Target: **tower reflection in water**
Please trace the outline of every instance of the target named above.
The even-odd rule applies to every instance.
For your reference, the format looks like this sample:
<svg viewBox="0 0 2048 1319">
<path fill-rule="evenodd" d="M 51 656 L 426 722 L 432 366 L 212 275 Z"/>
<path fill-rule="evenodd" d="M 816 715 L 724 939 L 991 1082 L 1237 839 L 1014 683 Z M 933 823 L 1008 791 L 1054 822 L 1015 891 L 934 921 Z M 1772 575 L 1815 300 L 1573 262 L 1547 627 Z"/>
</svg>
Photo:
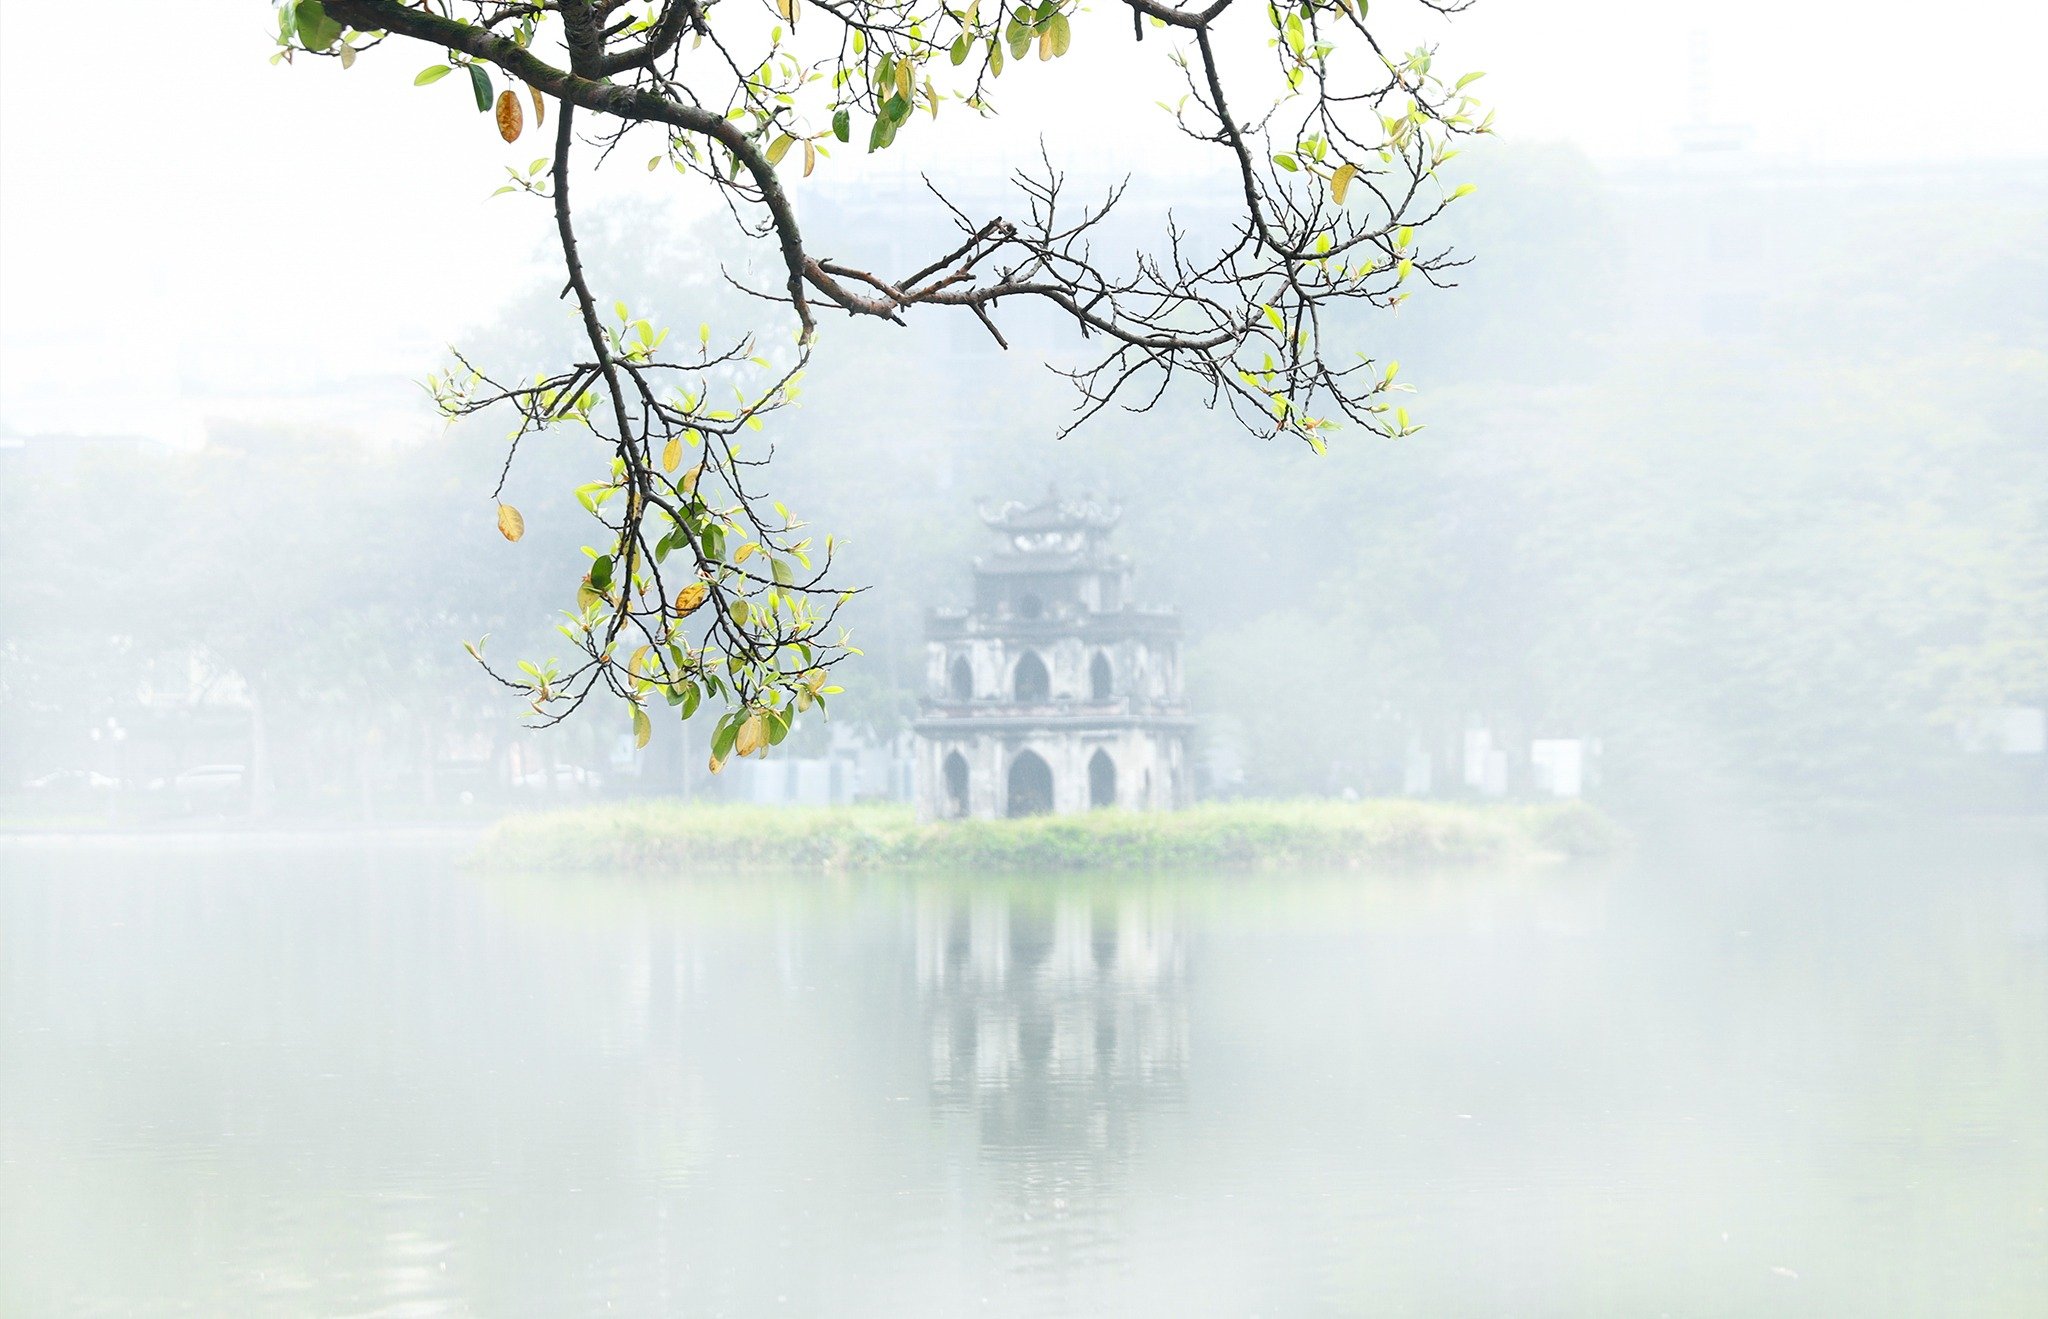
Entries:
<svg viewBox="0 0 2048 1319">
<path fill-rule="evenodd" d="M 1109 1241 L 1084 1229 L 1111 1210 L 1121 1167 L 1136 1150 L 1147 1114 L 1181 1106 L 1188 1067 L 1187 940 L 1175 906 L 1148 895 L 970 893 L 934 887 L 920 892 L 916 904 L 916 975 L 929 1038 L 930 1090 L 938 1121 L 971 1125 L 984 1162 L 1020 1220 L 1039 1225 L 1027 1242 L 1048 1253 Z M 1081 1231 L 1044 1233 L 1061 1221 Z"/>
</svg>

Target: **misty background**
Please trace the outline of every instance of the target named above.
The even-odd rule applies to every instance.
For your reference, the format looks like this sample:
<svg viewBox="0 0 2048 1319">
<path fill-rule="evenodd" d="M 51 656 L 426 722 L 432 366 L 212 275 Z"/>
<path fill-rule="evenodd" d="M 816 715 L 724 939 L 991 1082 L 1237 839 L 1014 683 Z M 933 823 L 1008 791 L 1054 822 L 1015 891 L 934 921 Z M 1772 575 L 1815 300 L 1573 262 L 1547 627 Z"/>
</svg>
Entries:
<svg viewBox="0 0 2048 1319">
<path fill-rule="evenodd" d="M 1469 264 L 1459 286 L 1346 327 L 1361 349 L 1400 360 L 1422 435 L 1396 443 L 1339 435 L 1326 456 L 1250 439 L 1187 393 L 1058 439 L 1073 397 L 1051 371 L 1087 349 L 1029 316 L 1005 317 L 1006 354 L 972 321 L 920 315 L 908 328 L 828 323 L 802 406 L 774 423 L 776 495 L 844 546 L 841 581 L 870 588 L 844 615 L 863 650 L 833 711 L 842 736 L 885 747 L 916 711 L 924 610 L 962 599 L 970 557 L 988 547 L 975 508 L 1059 486 L 1118 499 L 1143 598 L 1182 610 L 1205 791 L 1211 794 L 1470 793 L 1461 764 L 1476 729 L 1507 752 L 1507 790 L 1532 790 L 1531 740 L 1582 739 L 1591 796 L 1623 809 L 2039 811 L 2048 796 L 2039 718 L 2048 701 L 2048 166 L 2001 42 L 1958 20 L 1941 34 L 1973 60 L 1976 117 L 1965 137 L 1908 95 L 1931 34 L 1871 19 L 1846 48 L 1822 6 L 1777 7 L 1772 22 L 1706 31 L 1605 6 L 1489 7 L 1422 33 L 1460 67 L 1484 67 L 1506 131 L 1453 166 L 1479 189 L 1441 223 Z M 47 19 L 17 5 L 7 15 L 4 365 L 0 382 L 0 776 L 16 810 L 47 804 L 18 785 L 76 770 L 146 786 L 207 763 L 245 764 L 258 809 L 355 817 L 494 807 L 574 766 L 619 792 L 702 789 L 703 732 L 662 724 L 646 758 L 619 758 L 625 711 L 598 706 L 542 739 L 460 648 L 487 633 L 495 656 L 549 656 L 590 535 L 570 491 L 604 472 L 601 446 L 559 434 L 524 450 L 506 492 L 530 528 L 517 546 L 492 530 L 505 426 L 489 418 L 443 431 L 416 381 L 446 363 L 444 343 L 510 375 L 574 351 L 574 329 L 553 293 L 543 210 L 524 198 L 485 200 L 506 154 L 478 117 L 408 86 L 411 70 L 269 69 L 262 30 L 208 16 L 188 39 L 205 72 L 171 144 L 97 108 L 52 136 L 20 40 Z M 1100 134 L 1091 108 L 1025 97 L 988 147 L 917 143 L 899 162 L 837 157 L 797 194 L 812 233 L 844 232 L 881 269 L 920 261 L 947 232 L 917 169 L 975 209 L 1007 204 L 995 162 L 1043 134 L 1080 196 L 1131 175 L 1122 238 L 1228 216 L 1231 181 L 1182 164 L 1133 110 L 1130 133 Z M 596 288 L 679 330 L 783 329 L 723 280 L 754 259 L 723 217 L 700 215 L 622 158 L 584 211 Z M 789 750 L 817 755 L 828 734 L 814 726 Z M 115 205 L 112 187 L 163 203 Z"/>
<path fill-rule="evenodd" d="M 509 419 L 443 427 L 421 382 L 457 347 L 506 378 L 580 357 L 545 206 L 490 191 L 545 148 L 503 143 L 458 78 L 414 88 L 423 53 L 273 67 L 271 6 L 0 3 L 0 1313 L 459 1314 L 2024 1314 L 2048 1287 L 2048 153 L 2039 88 L 2048 6 L 1730 0 L 1709 12 L 1616 0 L 1484 0 L 1452 21 L 1380 0 L 1393 45 L 1439 42 L 1438 71 L 1479 70 L 1502 132 L 1452 162 L 1459 283 L 1332 333 L 1400 366 L 1420 434 L 1396 443 L 1339 432 L 1326 455 L 1254 440 L 1186 393 L 1059 438 L 1074 396 L 1053 372 L 1091 347 L 1019 308 L 999 311 L 1007 353 L 970 319 L 825 325 L 800 407 L 772 417 L 773 495 L 838 542 L 857 659 L 824 721 L 710 780 L 703 727 L 658 720 L 636 753 L 625 708 L 600 701 L 543 735 L 462 650 L 485 635 L 494 660 L 553 655 L 593 528 L 572 490 L 607 473 L 604 447 L 566 430 L 525 443 L 506 490 L 528 533 L 508 544 L 493 506 Z M 1562 788 L 1533 745 L 1578 747 L 1587 808 L 1553 812 L 1629 838 L 1606 858 L 1519 857 L 1409 869 L 1399 847 L 1338 870 L 1277 859 L 1244 816 L 1465 817 L 1491 831 L 1554 811 L 1334 804 L 1057 822 L 1091 871 L 771 869 L 658 846 L 663 828 L 870 833 L 887 812 L 672 811 L 662 802 L 500 820 L 513 811 L 656 794 L 781 803 L 834 793 L 901 795 L 930 608 L 966 603 L 985 504 L 1037 500 L 1051 484 L 1119 502 L 1139 601 L 1180 610 L 1199 795 L 1537 800 Z M 1228 217 L 1237 185 L 1163 131 L 1164 52 L 1098 6 L 1052 77 L 1005 75 L 1005 116 L 979 133 L 919 118 L 882 158 L 839 152 L 793 192 L 819 253 L 888 272 L 922 264 L 947 233 L 922 171 L 973 212 L 1014 206 L 1003 170 L 1045 148 L 1078 199 L 1131 179 L 1104 255 Z M 630 142 L 575 190 L 595 293 L 689 336 L 759 329 L 765 356 L 788 353 L 788 326 L 729 284 L 773 272 Z M 1183 847 L 1114 855 L 1090 843 L 1126 823 L 1229 834 L 1260 868 L 1203 870 Z"/>
</svg>

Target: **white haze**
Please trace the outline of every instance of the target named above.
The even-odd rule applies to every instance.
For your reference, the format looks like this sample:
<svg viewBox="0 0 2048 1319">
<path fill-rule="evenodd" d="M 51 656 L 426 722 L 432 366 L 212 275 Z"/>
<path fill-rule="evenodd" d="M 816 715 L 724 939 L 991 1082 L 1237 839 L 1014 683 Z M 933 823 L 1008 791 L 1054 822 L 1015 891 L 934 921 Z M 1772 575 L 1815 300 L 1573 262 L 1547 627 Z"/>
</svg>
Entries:
<svg viewBox="0 0 2048 1319">
<path fill-rule="evenodd" d="M 270 6 L 257 0 L 166 9 L 132 0 L 96 5 L 84 41 L 75 8 L 10 0 L 0 8 L 0 434 L 133 435 L 196 444 L 211 423 L 320 423 L 378 442 L 433 430 L 412 384 L 450 341 L 469 335 L 544 274 L 533 262 L 547 236 L 541 210 L 512 198 L 488 199 L 506 159 L 532 155 L 531 143 L 503 149 L 450 86 L 413 90 L 416 52 L 377 51 L 346 74 L 330 62 L 270 67 Z M 2048 44 L 2048 10 L 2024 0 L 1956 6 L 1741 0 L 1711 10 L 1606 0 L 1486 0 L 1452 22 L 1408 23 L 1401 38 L 1437 40 L 1449 65 L 1480 70 L 1507 141 L 1570 143 L 1600 162 L 1667 155 L 1681 126 L 1700 119 L 1747 128 L 1754 153 L 1813 163 L 2042 157 L 2045 148 L 2035 61 Z M 905 162 L 953 170 L 1013 162 L 1043 128 L 1063 159 L 1103 175 L 1159 159 L 1164 60 L 1152 59 L 1154 82 L 1013 76 L 1004 88 L 1011 117 L 993 133 L 934 160 L 922 133 L 885 159 L 876 186 L 913 187 Z M 674 195 L 673 178 L 650 179 L 625 160 L 605 190 Z M 1080 67 L 1126 53 L 1129 33 L 1108 21 L 1082 28 L 1108 37 Z M 850 152 L 830 165 L 835 179 L 867 177 L 873 168 Z M 1097 132 L 1106 119 L 1129 135 Z"/>
</svg>

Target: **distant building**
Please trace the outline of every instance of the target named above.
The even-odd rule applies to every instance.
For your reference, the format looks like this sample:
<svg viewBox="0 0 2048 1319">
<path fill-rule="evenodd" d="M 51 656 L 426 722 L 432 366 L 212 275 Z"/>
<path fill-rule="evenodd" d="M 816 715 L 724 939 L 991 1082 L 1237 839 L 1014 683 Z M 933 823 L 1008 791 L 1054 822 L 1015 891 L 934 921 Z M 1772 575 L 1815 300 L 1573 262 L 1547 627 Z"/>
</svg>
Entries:
<svg viewBox="0 0 2048 1319">
<path fill-rule="evenodd" d="M 974 563 L 974 604 L 968 610 L 934 610 L 928 624 L 927 696 L 917 725 L 916 794 L 920 819 L 1077 813 L 1093 808 L 1173 809 L 1187 797 L 1187 735 L 1177 613 L 1130 602 L 1131 562 L 1104 545 L 1121 511 L 1091 500 L 1064 502 L 1054 492 L 1034 507 L 1013 503 L 982 517 L 1005 541 L 998 553 Z"/>
<path fill-rule="evenodd" d="M 1539 793 L 1562 798 L 1575 798 L 1583 795 L 1585 782 L 1586 744 L 1582 739 L 1541 739 L 1530 742 L 1530 763 L 1534 788 Z"/>
</svg>

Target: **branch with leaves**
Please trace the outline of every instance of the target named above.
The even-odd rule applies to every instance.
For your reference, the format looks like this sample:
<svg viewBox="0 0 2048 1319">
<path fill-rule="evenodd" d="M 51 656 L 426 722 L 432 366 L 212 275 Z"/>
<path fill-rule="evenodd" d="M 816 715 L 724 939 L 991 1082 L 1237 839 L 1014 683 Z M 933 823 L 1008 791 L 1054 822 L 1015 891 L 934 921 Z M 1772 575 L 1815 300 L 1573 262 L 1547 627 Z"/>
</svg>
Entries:
<svg viewBox="0 0 2048 1319">
<path fill-rule="evenodd" d="M 550 200 L 566 281 L 590 354 L 530 382 L 498 381 L 466 361 L 430 382 L 446 416 L 509 409 L 517 418 L 505 470 L 529 435 L 562 426 L 586 428 L 611 450 L 611 478 L 577 492 L 604 532 L 564 629 L 579 658 L 493 674 L 524 694 L 543 723 L 566 717 L 601 687 L 628 701 L 641 742 L 657 695 L 689 717 L 707 698 L 724 705 L 713 736 L 714 764 L 779 743 L 795 715 L 830 695 L 829 670 L 854 652 L 834 620 L 849 595 L 826 581 L 833 555 L 758 486 L 771 450 L 749 451 L 741 441 L 794 399 L 823 314 L 903 322 L 911 314 L 971 315 L 1001 347 L 1004 306 L 1046 304 L 1079 329 L 1092 355 L 1060 371 L 1079 392 L 1071 430 L 1112 405 L 1142 412 L 1183 378 L 1257 435 L 1292 435 L 1319 449 L 1346 423 L 1389 438 L 1412 433 L 1396 368 L 1331 341 L 1346 306 L 1397 308 L 1417 282 L 1447 285 L 1459 259 L 1417 238 L 1464 191 L 1440 180 L 1458 137 L 1488 131 L 1464 78 L 1443 80 L 1429 48 L 1390 51 L 1358 0 L 1183 8 L 1153 0 L 1122 0 L 1140 42 L 1151 32 L 1184 76 L 1185 95 L 1167 110 L 1180 133 L 1227 156 L 1243 205 L 1222 241 L 1198 249 L 1174 226 L 1159 248 L 1107 263 L 1094 247 L 1123 190 L 1077 205 L 1049 158 L 1015 174 L 1019 204 L 1009 215 L 971 215 L 933 188 L 959 239 L 910 271 L 891 275 L 835 260 L 802 226 L 784 180 L 858 141 L 879 152 L 948 105 L 977 120 L 997 113 L 994 90 L 1007 70 L 1068 55 L 1078 25 L 1117 39 L 1073 0 L 539 0 L 278 0 L 280 58 L 317 54 L 352 64 L 360 52 L 401 39 L 439 52 L 416 83 L 460 74 L 508 142 L 555 113 L 552 151 L 500 188 Z M 707 325 L 694 353 L 675 354 L 669 333 L 589 288 L 569 203 L 572 166 L 585 150 L 603 160 L 635 134 L 656 140 L 652 160 L 713 191 L 748 237 L 775 246 L 780 285 L 751 291 L 791 315 L 792 347 L 764 354 L 749 333 L 715 349 Z M 1229 83 L 1218 50 L 1251 34 L 1270 52 L 1270 72 L 1247 88 Z M 500 527 L 512 540 L 524 533 L 520 514 L 501 503 Z M 1456 12 L 1465 0 L 1411 0 L 1426 11 Z"/>
</svg>

